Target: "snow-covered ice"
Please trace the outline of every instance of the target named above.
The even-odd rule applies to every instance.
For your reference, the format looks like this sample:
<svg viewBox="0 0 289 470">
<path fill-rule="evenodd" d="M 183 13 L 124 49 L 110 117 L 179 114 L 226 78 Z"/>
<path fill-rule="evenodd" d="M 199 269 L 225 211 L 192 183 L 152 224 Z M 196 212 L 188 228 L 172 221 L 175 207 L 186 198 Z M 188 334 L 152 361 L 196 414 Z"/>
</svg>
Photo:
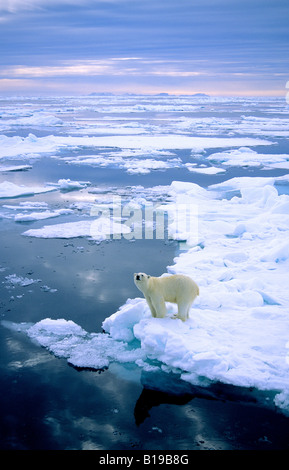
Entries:
<svg viewBox="0 0 289 470">
<path fill-rule="evenodd" d="M 71 181 L 68 177 L 68 179 L 59 179 L 57 185 L 61 191 L 72 191 L 87 188 L 85 187 L 90 186 L 91 183 L 89 182 L 75 181 Z"/>
<path fill-rule="evenodd" d="M 57 217 L 68 214 L 73 214 L 74 210 L 69 208 L 53 209 L 49 209 L 48 203 L 40 202 L 29 202 L 25 201 L 20 203 L 19 205 L 9 205 L 5 204 L 1 207 L 6 210 L 1 213 L 1 217 L 14 220 L 17 222 L 31 222 L 39 220 L 43 220 Z"/>
<path fill-rule="evenodd" d="M 261 154 L 247 147 L 240 147 L 239 149 L 235 149 L 223 152 L 214 153 L 209 156 L 209 160 L 216 162 L 220 162 L 224 165 L 229 166 L 263 166 L 266 168 L 288 168 L 289 154 Z"/>
<path fill-rule="evenodd" d="M 14 220 L 17 222 L 32 222 L 32 221 L 48 219 L 58 217 L 62 215 L 70 214 L 74 211 L 70 209 L 55 209 L 57 210 L 49 211 L 50 210 L 39 212 L 22 213 L 18 213 L 14 216 Z"/>
<path fill-rule="evenodd" d="M 99 241 L 106 240 L 111 234 L 122 234 L 129 233 L 130 229 L 125 225 L 110 219 L 110 218 L 101 217 L 98 219 L 93 219 L 91 218 L 74 222 L 69 222 L 44 226 L 42 228 L 26 230 L 23 234 L 25 236 L 40 238 L 61 238 L 65 239 L 74 238 L 85 237 Z"/>
<path fill-rule="evenodd" d="M 45 187 L 41 187 L 18 185 L 8 181 L 3 181 L 5 182 L 0 183 L 0 198 L 11 198 L 25 196 L 31 196 L 31 195 L 43 193 L 56 190 L 55 189 L 55 187 L 51 187 L 47 186 Z"/>
<path fill-rule="evenodd" d="M 178 134 L 170 135 L 136 135 L 90 136 L 58 136 L 53 135 L 42 137 L 37 137 L 32 133 L 27 137 L 21 137 L 17 136 L 9 137 L 4 135 L 0 135 L 0 158 L 31 158 L 37 156 L 60 152 L 64 148 L 105 148 L 136 149 L 151 150 L 194 149 L 198 151 L 211 148 L 238 147 L 245 146 L 272 145 L 272 142 L 262 139 L 246 137 L 196 137 Z"/>
</svg>

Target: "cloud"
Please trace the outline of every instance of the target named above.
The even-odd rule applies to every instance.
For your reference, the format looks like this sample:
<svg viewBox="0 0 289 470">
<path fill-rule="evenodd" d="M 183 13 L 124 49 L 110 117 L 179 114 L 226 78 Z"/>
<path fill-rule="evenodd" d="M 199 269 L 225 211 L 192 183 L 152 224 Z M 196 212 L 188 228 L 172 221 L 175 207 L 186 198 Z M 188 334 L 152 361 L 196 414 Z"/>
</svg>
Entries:
<svg viewBox="0 0 289 470">
<path fill-rule="evenodd" d="M 288 0 L 244 0 L 240 3 L 229 0 L 182 0 L 178 3 L 172 0 L 0 0 L 0 48 L 1 60 L 0 75 L 3 79 L 43 81 L 51 87 L 56 85 L 56 80 L 76 80 L 77 84 L 95 81 L 98 87 L 103 78 L 103 83 L 115 87 L 117 78 L 121 87 L 127 82 L 127 88 L 156 85 L 167 90 L 199 87 L 203 81 L 204 87 L 210 80 L 210 87 L 233 87 L 232 81 L 238 86 L 243 81 L 242 88 L 249 88 L 253 82 L 254 88 L 283 89 L 288 78 L 289 30 L 288 18 L 289 8 Z"/>
<path fill-rule="evenodd" d="M 0 70 L 0 76 L 9 76 L 15 78 L 44 78 L 66 76 L 101 76 L 110 74 L 116 76 L 124 75 L 129 76 L 153 76 L 155 75 L 171 77 L 192 77 L 207 74 L 207 72 L 196 71 L 191 63 L 191 70 L 186 63 L 177 60 L 173 61 L 155 60 L 151 60 L 139 58 L 132 58 L 126 57 L 124 58 L 114 58 L 103 60 L 66 60 L 57 65 L 27 66 L 20 65 L 12 66 Z"/>
</svg>

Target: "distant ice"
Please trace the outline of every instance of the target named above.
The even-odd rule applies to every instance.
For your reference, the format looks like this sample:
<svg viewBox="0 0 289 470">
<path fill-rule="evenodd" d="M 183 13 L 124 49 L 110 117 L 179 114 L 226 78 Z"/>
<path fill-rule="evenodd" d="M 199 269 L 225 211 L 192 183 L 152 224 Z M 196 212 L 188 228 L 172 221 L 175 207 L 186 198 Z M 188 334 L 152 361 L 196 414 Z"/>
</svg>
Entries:
<svg viewBox="0 0 289 470">
<path fill-rule="evenodd" d="M 45 112 L 38 111 L 40 112 L 33 112 L 33 114 L 29 116 L 18 117 L 13 119 L 9 119 L 5 120 L 5 125 L 16 127 L 21 126 L 29 127 L 34 126 L 48 127 L 55 126 L 63 126 L 63 121 L 59 118 Z"/>
<path fill-rule="evenodd" d="M 263 166 L 269 168 L 288 168 L 289 160 L 289 154 L 261 154 L 247 147 L 241 147 L 238 149 L 231 150 L 218 153 L 214 153 L 209 156 L 208 159 L 214 162 L 221 162 L 223 165 L 232 167 L 235 166 Z"/>
<path fill-rule="evenodd" d="M 55 209 L 57 210 L 49 211 L 50 210 L 40 212 L 20 213 L 19 213 L 14 216 L 14 220 L 17 222 L 30 222 L 40 220 L 48 219 L 58 217 L 61 215 L 72 214 L 74 210 L 68 209 Z"/>
<path fill-rule="evenodd" d="M 218 168 L 213 166 L 207 166 L 209 167 L 204 166 L 200 167 L 196 167 L 195 164 L 192 164 L 188 163 L 184 165 L 186 166 L 186 168 L 191 172 L 206 174 L 207 174 L 211 175 L 225 172 L 226 170 L 222 168 Z"/>
<path fill-rule="evenodd" d="M 209 148 L 216 148 L 267 145 L 272 145 L 271 141 L 246 137 L 195 137 L 184 135 L 173 134 L 145 135 L 131 135 L 93 136 L 89 137 L 83 136 L 57 136 L 53 135 L 42 137 L 37 137 L 33 134 L 29 134 L 28 137 L 21 137 L 17 136 L 11 137 L 0 135 L 0 158 L 27 158 L 59 152 L 64 148 L 83 148 L 85 147 L 131 149 L 143 149 L 145 152 L 147 149 L 162 150 L 187 149 L 194 149 L 198 151 Z"/>
<path fill-rule="evenodd" d="M 69 179 L 59 179 L 57 185 L 61 191 L 71 191 L 81 189 L 87 188 L 86 187 L 91 185 L 91 183 L 89 182 L 76 181 L 72 181 Z"/>
</svg>

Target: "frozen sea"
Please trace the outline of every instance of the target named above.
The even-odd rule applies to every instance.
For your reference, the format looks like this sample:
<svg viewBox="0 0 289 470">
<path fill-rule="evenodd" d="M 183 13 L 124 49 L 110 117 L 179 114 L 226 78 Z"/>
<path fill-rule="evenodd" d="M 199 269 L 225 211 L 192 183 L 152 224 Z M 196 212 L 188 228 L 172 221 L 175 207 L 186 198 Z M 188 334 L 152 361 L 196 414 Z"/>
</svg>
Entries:
<svg viewBox="0 0 289 470">
<path fill-rule="evenodd" d="M 284 98 L 221 98 L 204 96 L 140 95 L 94 95 L 78 97 L 12 97 L 0 99 L 0 216 L 1 250 L 0 264 L 1 408 L 0 449 L 190 450 L 288 449 L 289 437 L 289 107 Z M 191 308 L 189 320 L 185 323 L 173 318 L 175 306 L 168 303 L 166 319 L 152 318 L 146 303 L 133 283 L 133 273 L 141 271 L 157 276 L 181 273 L 191 276 L 200 286 L 200 295 Z"/>
</svg>

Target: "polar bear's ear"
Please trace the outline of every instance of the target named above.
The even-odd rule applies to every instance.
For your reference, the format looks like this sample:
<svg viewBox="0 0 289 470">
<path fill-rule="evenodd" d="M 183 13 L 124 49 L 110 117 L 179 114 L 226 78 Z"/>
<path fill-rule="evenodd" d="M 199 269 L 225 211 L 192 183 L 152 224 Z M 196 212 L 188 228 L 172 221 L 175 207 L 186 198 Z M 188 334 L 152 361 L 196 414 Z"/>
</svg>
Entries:
<svg viewBox="0 0 289 470">
<path fill-rule="evenodd" d="M 152 276 L 148 275 L 147 274 L 147 278 L 150 278 Z"/>
</svg>

